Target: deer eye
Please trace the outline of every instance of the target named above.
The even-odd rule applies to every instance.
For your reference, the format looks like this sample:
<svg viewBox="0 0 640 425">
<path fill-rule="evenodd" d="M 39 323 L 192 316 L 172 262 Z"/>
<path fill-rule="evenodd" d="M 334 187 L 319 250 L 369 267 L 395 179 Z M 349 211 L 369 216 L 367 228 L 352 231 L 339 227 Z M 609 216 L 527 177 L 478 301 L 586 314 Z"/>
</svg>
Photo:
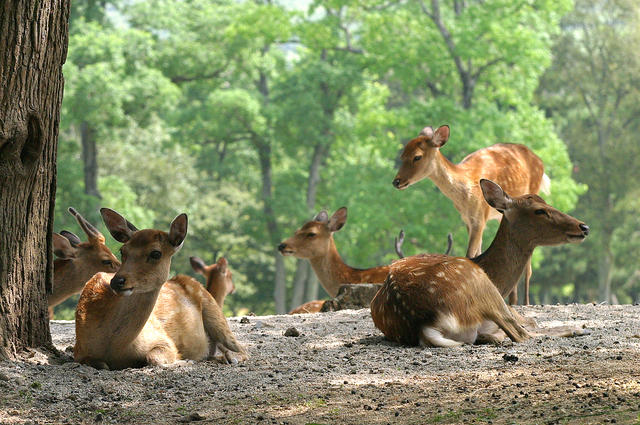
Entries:
<svg viewBox="0 0 640 425">
<path fill-rule="evenodd" d="M 108 266 L 112 265 L 112 261 L 107 259 L 108 260 L 102 260 L 102 264 L 106 265 L 110 265 Z"/>
<path fill-rule="evenodd" d="M 162 254 L 161 252 L 157 250 L 153 250 L 149 255 L 149 258 L 154 259 L 156 260 L 161 258 Z"/>
<path fill-rule="evenodd" d="M 538 209 L 533 212 L 537 215 L 548 215 L 547 211 L 543 209 Z"/>
<path fill-rule="evenodd" d="M 413 159 L 414 162 L 416 162 L 422 159 L 422 155 L 416 155 Z"/>
<path fill-rule="evenodd" d="M 312 238 L 316 236 L 316 233 L 310 232 L 305 235 L 309 238 Z"/>
</svg>

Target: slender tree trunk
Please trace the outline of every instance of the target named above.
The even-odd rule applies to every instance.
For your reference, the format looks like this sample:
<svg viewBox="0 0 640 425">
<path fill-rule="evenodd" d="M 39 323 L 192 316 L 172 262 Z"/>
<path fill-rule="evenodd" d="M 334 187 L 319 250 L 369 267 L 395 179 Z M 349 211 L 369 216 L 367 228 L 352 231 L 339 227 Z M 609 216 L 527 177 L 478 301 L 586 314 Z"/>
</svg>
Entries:
<svg viewBox="0 0 640 425">
<path fill-rule="evenodd" d="M 290 306 L 290 309 L 293 309 L 302 304 L 305 296 L 305 284 L 308 278 L 310 268 L 308 260 L 298 259 L 296 265 L 296 270 L 294 276 L 294 280 L 293 295 Z"/>
<path fill-rule="evenodd" d="M 85 193 L 90 196 L 94 196 L 101 199 L 97 183 L 98 170 L 97 157 L 97 151 L 95 131 L 87 122 L 83 121 L 80 126 L 82 151 L 82 155 L 84 174 Z"/>
<path fill-rule="evenodd" d="M 62 66 L 66 58 L 68 39 L 69 2 L 45 0 L 4 0 L 0 5 L 0 33 L 2 37 L 0 56 L 0 220 L 2 228 L 0 235 L 0 358 L 12 358 L 21 349 L 51 344 L 45 292 L 51 291 L 53 267 L 51 236 L 52 232 L 56 179 L 55 166 L 60 112 L 63 90 Z"/>
</svg>

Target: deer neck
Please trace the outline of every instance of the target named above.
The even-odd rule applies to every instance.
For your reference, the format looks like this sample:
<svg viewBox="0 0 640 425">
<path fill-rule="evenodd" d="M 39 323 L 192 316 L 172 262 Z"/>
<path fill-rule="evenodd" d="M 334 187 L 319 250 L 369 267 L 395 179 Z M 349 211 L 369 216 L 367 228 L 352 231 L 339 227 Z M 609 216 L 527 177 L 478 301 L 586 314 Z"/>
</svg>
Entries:
<svg viewBox="0 0 640 425">
<path fill-rule="evenodd" d="M 111 334 L 109 338 L 111 347 L 123 347 L 133 342 L 143 329 L 149 318 L 153 310 L 162 286 L 157 289 L 149 292 L 138 293 L 134 293 L 129 296 L 112 296 L 113 307 L 109 312 L 104 319 L 106 323 L 110 323 L 109 330 Z"/>
<path fill-rule="evenodd" d="M 497 288 L 503 297 L 509 294 L 517 284 L 527 264 L 531 257 L 535 247 L 528 243 L 519 239 L 505 217 L 503 217 L 500 224 L 497 234 L 489 248 L 482 254 L 472 259 L 477 264 L 482 268 Z"/>
<path fill-rule="evenodd" d="M 81 289 L 83 286 L 96 272 L 92 270 L 87 270 L 79 265 L 77 259 L 56 259 L 54 262 L 54 284 L 53 293 L 49 295 L 49 304 L 65 298 Z"/>
<path fill-rule="evenodd" d="M 465 197 L 465 191 L 468 186 L 466 177 L 458 165 L 454 164 L 450 161 L 437 149 L 433 159 L 433 167 L 427 175 L 441 191 L 444 195 L 451 199 L 457 207 L 458 205 L 458 200 L 464 201 Z"/>
<path fill-rule="evenodd" d="M 218 306 L 222 308 L 225 298 L 227 294 L 226 289 L 224 282 L 218 282 L 212 281 L 208 289 L 218 305 Z"/>
<path fill-rule="evenodd" d="M 335 297 L 340 286 L 344 284 L 355 283 L 382 283 L 388 273 L 389 267 L 385 266 L 376 267 L 368 269 L 357 269 L 349 266 L 343 261 L 336 248 L 333 238 L 331 236 L 329 251 L 326 255 L 315 257 L 310 259 L 310 263 L 320 282 L 324 288 L 331 297 Z"/>
</svg>

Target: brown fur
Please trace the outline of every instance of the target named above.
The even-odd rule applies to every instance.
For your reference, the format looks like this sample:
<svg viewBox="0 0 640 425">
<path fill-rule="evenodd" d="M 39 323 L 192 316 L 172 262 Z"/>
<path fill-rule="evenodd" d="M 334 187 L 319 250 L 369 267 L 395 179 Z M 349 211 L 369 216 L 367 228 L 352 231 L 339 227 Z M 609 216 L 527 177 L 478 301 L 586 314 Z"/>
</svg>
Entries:
<svg viewBox="0 0 640 425">
<path fill-rule="evenodd" d="M 490 208 L 484 200 L 478 181 L 483 178 L 491 180 L 497 183 L 513 196 L 519 196 L 529 193 L 539 193 L 543 182 L 544 166 L 540 158 L 524 145 L 507 143 L 496 144 L 469 154 L 458 164 L 453 164 L 440 153 L 440 147 L 445 144 L 449 136 L 449 127 L 443 126 L 434 132 L 428 126 L 421 134 L 406 145 L 401 156 L 402 163 L 393 183 L 398 189 L 403 189 L 425 178 L 430 178 L 447 197 L 451 199 L 466 225 L 469 235 L 467 257 L 472 258 L 481 253 L 482 235 L 487 221 L 491 219 L 500 219 L 500 215 Z M 525 304 L 529 304 L 530 265 L 525 280 Z M 516 291 L 510 301 L 517 302 Z M 415 157 L 421 157 L 417 162 Z"/>
<path fill-rule="evenodd" d="M 388 274 L 389 266 L 380 266 L 367 269 L 358 269 L 348 266 L 342 259 L 337 250 L 333 237 L 333 233 L 341 228 L 346 221 L 346 207 L 336 211 L 330 221 L 321 221 L 313 220 L 304 224 L 293 236 L 283 241 L 279 248 L 283 255 L 292 255 L 298 258 L 304 258 L 309 260 L 314 271 L 323 287 L 331 297 L 335 297 L 341 285 L 351 283 L 382 283 Z"/>
<path fill-rule="evenodd" d="M 404 258 L 392 264 L 386 281 L 371 303 L 371 313 L 375 324 L 389 339 L 406 344 L 417 344 L 425 327 L 437 328 L 442 320 L 452 317 L 461 329 L 477 328 L 486 321 L 493 321 L 515 342 L 529 337 L 505 304 L 502 297 L 512 290 L 536 246 L 582 241 L 588 233 L 588 228 L 581 222 L 551 207 L 536 195 L 526 195 L 512 200 L 497 184 L 485 180 L 481 182 L 487 202 L 504 211 L 505 218 L 501 222 L 499 230 L 490 248 L 481 256 L 475 259 L 437 255 L 422 255 Z M 491 335 L 478 335 L 479 339 L 493 340 Z"/>
<path fill-rule="evenodd" d="M 200 273 L 205 277 L 207 290 L 213 297 L 216 301 L 219 307 L 222 308 L 224 304 L 225 297 L 229 294 L 231 294 L 236 290 L 232 280 L 232 273 L 228 266 L 227 260 L 222 256 L 215 264 L 209 265 L 204 264 L 198 257 L 191 257 L 192 266 L 196 272 Z"/>
<path fill-rule="evenodd" d="M 99 272 L 115 272 L 120 267 L 120 262 L 113 254 L 105 244 L 105 237 L 94 228 L 88 230 L 85 223 L 81 222 L 82 218 L 79 214 L 75 213 L 77 220 L 85 225 L 81 225 L 89 240 L 73 246 L 68 239 L 56 233 L 53 234 L 54 252 L 61 257 L 54 261 L 54 281 L 52 293 L 48 296 L 49 316 L 53 319 L 53 308 L 71 296 L 81 292 L 86 282 L 95 274 Z"/>
<path fill-rule="evenodd" d="M 156 230 L 133 230 L 127 227 L 123 218 L 113 211 L 102 209 L 103 217 L 113 236 L 124 244 L 121 249 L 123 262 L 117 274 L 98 273 L 87 283 L 81 295 L 76 313 L 76 344 L 74 348 L 74 358 L 78 362 L 102 368 L 118 369 L 148 365 L 169 364 L 181 359 L 201 360 L 215 355 L 217 350 L 221 350 L 223 360 L 230 362 L 247 359 L 246 351 L 237 343 L 213 297 L 196 281 L 186 276 L 177 276 L 165 283 L 169 272 L 171 257 L 179 248 L 186 235 L 186 215 L 178 216 L 172 224 L 170 234 Z M 151 256 L 159 251 L 160 256 Z"/>
<path fill-rule="evenodd" d="M 324 300 L 313 300 L 315 301 L 310 301 L 299 306 L 290 311 L 288 314 L 292 315 L 293 314 L 299 314 L 316 313 L 320 312 L 325 302 Z"/>
</svg>

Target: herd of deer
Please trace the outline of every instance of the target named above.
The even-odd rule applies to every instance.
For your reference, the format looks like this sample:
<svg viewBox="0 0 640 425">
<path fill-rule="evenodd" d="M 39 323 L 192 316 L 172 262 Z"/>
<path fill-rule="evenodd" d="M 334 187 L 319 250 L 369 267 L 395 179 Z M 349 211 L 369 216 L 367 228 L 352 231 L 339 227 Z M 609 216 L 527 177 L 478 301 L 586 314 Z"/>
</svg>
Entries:
<svg viewBox="0 0 640 425">
<path fill-rule="evenodd" d="M 282 254 L 308 259 L 320 282 L 330 296 L 335 297 L 341 284 L 378 283 L 383 284 L 371 302 L 371 314 L 375 325 L 388 339 L 407 344 L 443 347 L 500 341 L 506 336 L 518 343 L 531 335 L 523 326 L 526 321 L 504 302 L 507 295 L 511 304 L 517 301 L 516 287 L 521 275 L 525 276 L 525 304 L 529 304 L 528 287 L 531 271 L 531 257 L 535 246 L 582 242 L 590 229 L 582 222 L 549 206 L 537 193 L 548 190 L 549 182 L 540 159 L 526 146 L 515 144 L 497 144 L 470 154 L 458 164 L 451 163 L 439 151 L 449 138 L 449 126 L 441 126 L 437 130 L 427 127 L 404 147 L 401 167 L 392 185 L 401 190 L 427 177 L 452 201 L 467 226 L 469 241 L 466 257 L 455 257 L 444 254 L 422 254 L 403 258 L 399 241 L 395 244 L 400 258 L 391 264 L 367 269 L 355 269 L 344 263 L 334 243 L 333 234 L 346 224 L 347 208 L 340 208 L 331 217 L 323 210 L 277 247 Z M 193 269 L 207 279 L 206 289 L 191 277 L 180 274 L 168 280 L 171 257 L 180 249 L 187 234 L 187 216 L 183 213 L 174 219 L 168 232 L 148 229 L 140 230 L 116 212 L 105 207 L 100 211 L 106 227 L 121 246 L 121 263 L 106 246 L 104 236 L 73 209 L 68 208 L 88 237 L 88 243 L 67 231 L 54 235 L 54 289 L 48 300 L 51 316 L 53 307 L 73 294 L 81 292 L 76 312 L 75 361 L 99 368 L 117 369 L 147 365 L 169 364 L 181 360 L 199 360 L 210 358 L 229 363 L 245 360 L 248 356 L 231 331 L 221 309 L 226 295 L 235 290 L 226 258 L 209 267 L 198 257 L 190 258 Z M 481 254 L 482 232 L 489 219 L 500 219 L 499 229 L 490 247 Z M 291 312 L 316 312 L 322 301 L 312 301 Z"/>
</svg>

